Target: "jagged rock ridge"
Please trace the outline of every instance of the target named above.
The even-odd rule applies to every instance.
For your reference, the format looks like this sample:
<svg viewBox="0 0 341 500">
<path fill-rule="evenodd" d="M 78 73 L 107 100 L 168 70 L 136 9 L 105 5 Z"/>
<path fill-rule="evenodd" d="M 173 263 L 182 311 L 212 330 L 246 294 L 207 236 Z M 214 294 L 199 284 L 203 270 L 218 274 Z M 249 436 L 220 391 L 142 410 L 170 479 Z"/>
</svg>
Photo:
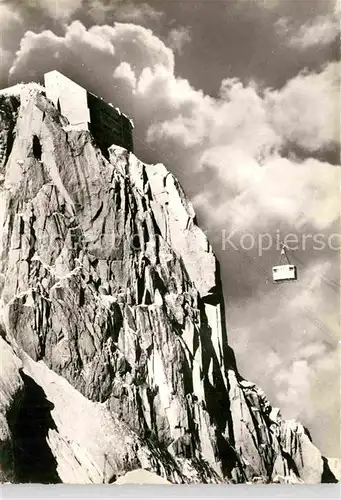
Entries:
<svg viewBox="0 0 341 500">
<path fill-rule="evenodd" d="M 32 474 L 43 482 L 45 473 L 38 466 L 32 471 L 22 472 L 23 458 L 17 450 L 33 445 L 25 436 L 25 414 L 20 403 L 34 387 L 38 404 L 50 404 L 46 411 L 50 424 L 44 426 L 45 437 L 55 480 L 63 482 L 112 482 L 128 470 L 143 468 L 153 471 L 173 482 L 300 482 L 320 482 L 326 475 L 326 465 L 303 426 L 293 421 L 282 421 L 279 410 L 272 407 L 260 388 L 240 377 L 226 335 L 223 299 L 217 261 L 204 234 L 196 225 L 194 212 L 177 181 L 162 165 L 145 165 L 125 149 L 113 145 L 110 149 L 110 162 L 105 158 L 89 132 L 69 129 L 67 121 L 46 98 L 41 90 L 27 84 L 15 95 L 0 95 L 1 128 L 0 137 L 0 284 L 3 351 L 11 373 L 1 378 L 0 397 L 2 467 L 5 479 L 20 481 Z"/>
</svg>

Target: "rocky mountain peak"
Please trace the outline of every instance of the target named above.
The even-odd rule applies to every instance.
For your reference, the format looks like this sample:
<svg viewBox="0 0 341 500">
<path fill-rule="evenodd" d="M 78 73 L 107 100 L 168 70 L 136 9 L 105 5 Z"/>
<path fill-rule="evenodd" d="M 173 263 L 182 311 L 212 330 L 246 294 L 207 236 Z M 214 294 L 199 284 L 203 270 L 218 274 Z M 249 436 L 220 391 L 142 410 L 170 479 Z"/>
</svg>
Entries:
<svg viewBox="0 0 341 500">
<path fill-rule="evenodd" d="M 162 165 L 145 165 L 129 149 L 113 144 L 104 155 L 93 131 L 77 129 L 46 96 L 45 88 L 28 83 L 0 94 L 0 295 L 2 363 L 0 369 L 1 470 L 5 481 L 71 482 L 113 482 L 127 471 L 146 469 L 172 482 L 318 482 L 335 479 L 304 427 L 294 421 L 285 421 L 259 388 L 238 373 L 232 349 L 228 345 L 223 297 L 218 264 L 206 236 L 197 225 L 193 208 L 175 177 Z M 42 424 L 34 429 L 28 421 L 31 413 Z"/>
</svg>

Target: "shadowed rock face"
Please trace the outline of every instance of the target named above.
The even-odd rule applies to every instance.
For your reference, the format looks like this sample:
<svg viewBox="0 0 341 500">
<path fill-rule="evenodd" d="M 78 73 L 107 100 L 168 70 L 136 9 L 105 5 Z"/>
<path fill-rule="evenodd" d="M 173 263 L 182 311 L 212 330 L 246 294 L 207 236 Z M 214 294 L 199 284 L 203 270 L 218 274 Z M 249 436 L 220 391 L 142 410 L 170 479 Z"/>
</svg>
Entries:
<svg viewBox="0 0 341 500">
<path fill-rule="evenodd" d="M 0 327 L 0 394 L 0 482 L 13 482 L 16 478 L 14 469 L 15 465 L 14 460 L 14 456 L 13 435 L 11 431 L 11 427 L 16 420 L 19 408 L 23 397 L 24 385 L 20 373 L 22 365 L 20 361 L 15 355 L 13 349 L 3 340 L 2 336 L 3 332 Z"/>
<path fill-rule="evenodd" d="M 14 437 L 14 469 L 16 478 L 18 482 L 50 483 L 56 483 L 61 482 L 56 470 L 57 463 L 47 442 L 48 433 L 49 429 L 56 429 L 55 424 L 51 416 L 51 411 L 54 405 L 46 399 L 46 395 L 40 386 L 30 377 L 22 372 L 22 377 L 24 384 L 24 395 L 18 412 L 12 426 L 12 433 Z"/>
<path fill-rule="evenodd" d="M 110 147 L 108 162 L 96 147 L 89 132 L 69 131 L 66 120 L 41 93 L 26 86 L 21 92 L 18 116 L 11 97 L 1 97 L 2 130 L 0 134 L 4 180 L 0 185 L 0 280 L 1 312 L 7 341 L 24 354 L 24 367 L 30 365 L 30 377 L 46 391 L 48 372 L 56 374 L 55 389 L 48 398 L 56 427 L 43 425 L 61 482 L 74 480 L 65 471 L 65 463 L 75 458 L 72 433 L 60 442 L 67 425 L 62 417 L 63 411 L 77 416 L 77 405 L 86 404 L 76 396 L 72 409 L 71 390 L 95 405 L 88 408 L 89 415 L 82 424 L 91 426 L 91 415 L 96 416 L 96 404 L 101 404 L 107 415 L 121 422 L 127 436 L 135 436 L 135 448 L 127 444 L 128 461 L 125 467 L 124 455 L 117 455 L 104 482 L 111 482 L 126 470 L 141 468 L 141 464 L 173 482 L 246 482 L 297 481 L 320 482 L 323 474 L 323 459 L 300 423 L 283 421 L 278 410 L 273 409 L 261 390 L 238 375 L 233 353 L 227 342 L 222 293 L 217 262 L 205 235 L 196 225 L 194 212 L 177 181 L 162 165 L 144 165 L 131 153 L 117 146 Z M 93 453 L 88 467 L 82 452 L 75 468 L 75 481 L 102 482 Z M 134 448 L 143 450 L 144 459 L 133 460 Z M 108 434 L 98 444 L 103 456 Z M 47 367 L 44 377 L 38 375 L 42 360 Z M 69 406 L 62 406 L 63 393 Z"/>
</svg>

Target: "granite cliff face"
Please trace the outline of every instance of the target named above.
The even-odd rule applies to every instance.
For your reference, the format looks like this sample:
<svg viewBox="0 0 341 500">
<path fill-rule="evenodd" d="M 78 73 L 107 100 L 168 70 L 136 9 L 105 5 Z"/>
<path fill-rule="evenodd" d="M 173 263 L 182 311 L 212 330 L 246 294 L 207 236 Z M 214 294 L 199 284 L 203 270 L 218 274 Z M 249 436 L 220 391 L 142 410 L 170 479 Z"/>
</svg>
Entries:
<svg viewBox="0 0 341 500">
<path fill-rule="evenodd" d="M 84 483 L 113 482 L 129 470 L 146 469 L 172 482 L 318 482 L 335 479 L 303 426 L 293 421 L 284 421 L 259 388 L 241 377 L 227 340 L 222 292 L 217 261 L 205 236 L 196 224 L 193 210 L 176 179 L 161 165 L 145 165 L 125 149 L 112 145 L 107 161 L 89 132 L 72 130 L 67 121 L 35 85 L 26 85 L 0 96 L 0 321 L 1 327 L 0 434 L 1 472 L 3 481 L 80 482 Z"/>
</svg>

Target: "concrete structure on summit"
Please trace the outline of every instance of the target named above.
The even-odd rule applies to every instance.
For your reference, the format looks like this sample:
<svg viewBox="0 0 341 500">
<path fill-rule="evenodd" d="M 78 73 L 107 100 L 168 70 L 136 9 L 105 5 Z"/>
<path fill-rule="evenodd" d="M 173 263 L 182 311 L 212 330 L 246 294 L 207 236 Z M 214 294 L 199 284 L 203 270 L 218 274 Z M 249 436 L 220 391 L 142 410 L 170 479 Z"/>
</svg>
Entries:
<svg viewBox="0 0 341 500">
<path fill-rule="evenodd" d="M 52 101 L 57 108 L 69 121 L 72 128 L 78 130 L 89 130 L 94 137 L 98 145 L 106 156 L 108 148 L 113 144 L 123 147 L 130 151 L 133 151 L 133 139 L 132 134 L 133 126 L 132 122 L 128 117 L 121 113 L 119 109 L 112 106 L 85 89 L 58 71 L 54 70 L 44 75 L 44 81 L 47 98 Z"/>
</svg>

